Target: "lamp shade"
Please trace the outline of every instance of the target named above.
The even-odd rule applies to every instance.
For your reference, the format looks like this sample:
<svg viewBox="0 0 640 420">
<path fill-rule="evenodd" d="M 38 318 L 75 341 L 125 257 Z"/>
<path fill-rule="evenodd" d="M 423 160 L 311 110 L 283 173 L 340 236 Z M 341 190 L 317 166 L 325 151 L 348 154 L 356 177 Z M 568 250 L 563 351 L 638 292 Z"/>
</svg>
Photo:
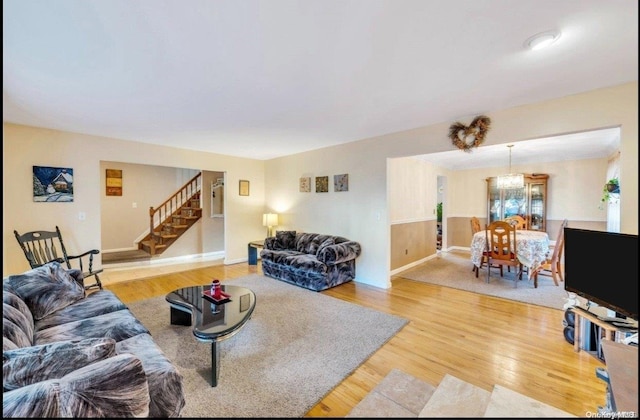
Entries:
<svg viewBox="0 0 640 420">
<path fill-rule="evenodd" d="M 265 213 L 267 214 L 263 214 L 263 226 L 269 226 L 267 227 L 277 226 L 278 224 L 278 215 L 274 213 Z"/>
<path fill-rule="evenodd" d="M 506 175 L 501 175 L 497 177 L 497 187 L 500 189 L 518 189 L 524 187 L 524 174 L 508 174 Z"/>
</svg>

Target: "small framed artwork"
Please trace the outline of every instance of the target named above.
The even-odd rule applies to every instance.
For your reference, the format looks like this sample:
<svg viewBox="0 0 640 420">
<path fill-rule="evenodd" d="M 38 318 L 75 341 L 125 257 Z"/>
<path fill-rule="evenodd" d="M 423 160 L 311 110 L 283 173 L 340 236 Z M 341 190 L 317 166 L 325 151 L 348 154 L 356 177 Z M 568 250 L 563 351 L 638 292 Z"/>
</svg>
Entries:
<svg viewBox="0 0 640 420">
<path fill-rule="evenodd" d="M 299 183 L 299 191 L 302 192 L 310 192 L 311 190 L 311 178 L 309 177 L 301 177 Z"/>
<path fill-rule="evenodd" d="M 348 174 L 341 174 L 337 175 L 334 175 L 334 191 L 337 192 L 348 191 L 349 189 L 349 178 Z"/>
<path fill-rule="evenodd" d="M 248 180 L 240 180 L 239 183 L 239 195 L 242 196 L 249 196 L 250 188 L 250 184 Z"/>
<path fill-rule="evenodd" d="M 66 168 L 38 166 L 33 166 L 33 202 L 74 202 L 74 177 L 72 168 Z"/>
<path fill-rule="evenodd" d="M 106 169 L 106 196 L 122 196 L 122 170 L 112 169 Z"/>
<path fill-rule="evenodd" d="M 328 176 L 321 176 L 315 178 L 316 189 L 316 193 L 321 193 L 328 192 Z"/>
</svg>

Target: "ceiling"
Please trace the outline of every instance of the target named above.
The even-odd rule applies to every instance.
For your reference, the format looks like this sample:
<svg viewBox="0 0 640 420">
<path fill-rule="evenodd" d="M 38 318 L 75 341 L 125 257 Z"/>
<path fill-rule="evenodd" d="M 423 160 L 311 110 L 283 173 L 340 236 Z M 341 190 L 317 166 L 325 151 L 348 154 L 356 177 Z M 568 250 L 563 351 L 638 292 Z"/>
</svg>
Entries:
<svg viewBox="0 0 640 420">
<path fill-rule="evenodd" d="M 472 120 L 473 116 L 499 110 L 638 80 L 638 1 L 631 0 L 203 0 L 3 0 L 3 121 L 8 122 L 258 159 L 268 159 L 437 123 Z M 533 34 L 551 29 L 562 30 L 562 36 L 550 49 L 527 51 L 523 42 Z M 481 155 L 484 146 L 467 154 L 456 149 L 457 156 Z M 513 158 L 525 145 L 519 141 Z M 575 142 L 583 151 L 586 143 Z M 449 141 L 445 132 L 441 141 Z"/>
</svg>

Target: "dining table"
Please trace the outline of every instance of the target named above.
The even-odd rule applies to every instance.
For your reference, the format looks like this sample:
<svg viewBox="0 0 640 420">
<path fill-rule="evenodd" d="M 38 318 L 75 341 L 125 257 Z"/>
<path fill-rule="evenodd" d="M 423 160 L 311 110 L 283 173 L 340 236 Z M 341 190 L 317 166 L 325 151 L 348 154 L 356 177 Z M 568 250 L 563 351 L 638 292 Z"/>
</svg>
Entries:
<svg viewBox="0 0 640 420">
<path fill-rule="evenodd" d="M 546 260 L 550 245 L 548 233 L 542 231 L 526 230 L 517 230 L 515 235 L 516 241 L 516 255 L 519 261 L 528 269 L 527 274 L 532 272 L 537 268 Z M 481 230 L 473 235 L 471 246 L 471 258 L 472 262 L 476 267 L 480 267 L 483 257 L 483 253 L 487 248 L 487 235 L 490 234 L 487 230 Z"/>
</svg>

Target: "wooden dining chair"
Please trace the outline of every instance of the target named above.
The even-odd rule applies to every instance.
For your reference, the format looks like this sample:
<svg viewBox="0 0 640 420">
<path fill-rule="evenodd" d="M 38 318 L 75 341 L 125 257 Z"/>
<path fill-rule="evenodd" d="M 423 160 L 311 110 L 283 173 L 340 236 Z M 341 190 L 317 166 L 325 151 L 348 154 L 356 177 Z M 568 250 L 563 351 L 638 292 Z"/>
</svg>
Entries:
<svg viewBox="0 0 640 420">
<path fill-rule="evenodd" d="M 527 224 L 527 222 L 522 216 L 516 215 L 508 217 L 504 220 L 511 225 L 516 227 L 519 230 L 524 230 L 528 229 Z"/>
<path fill-rule="evenodd" d="M 559 282 L 564 281 L 561 264 L 564 245 L 564 229 L 568 224 L 568 220 L 564 219 L 558 231 L 555 243 L 550 249 L 551 255 L 536 268 L 530 275 L 534 281 L 534 287 L 538 287 L 538 276 L 539 274 L 551 277 L 553 280 L 555 285 L 559 287 Z"/>
<path fill-rule="evenodd" d="M 55 261 L 66 265 L 67 269 L 77 268 L 82 272 L 83 280 L 91 277 L 95 280 L 95 284 L 83 285 L 85 289 L 90 289 L 96 287 L 102 291 L 102 284 L 98 274 L 103 273 L 103 269 L 93 269 L 93 256 L 99 254 L 99 250 L 90 250 L 79 255 L 68 255 L 67 251 L 65 247 L 59 227 L 57 225 L 54 231 L 34 231 L 20 234 L 14 229 L 14 234 L 22 250 L 32 269 L 39 267 L 50 262 Z M 73 261 L 76 267 L 71 266 Z"/>
<path fill-rule="evenodd" d="M 516 236 L 517 228 L 504 221 L 495 221 L 488 225 L 485 233 L 488 246 L 487 263 L 487 282 L 489 284 L 491 267 L 499 267 L 501 277 L 503 277 L 503 266 L 518 268 L 517 276 L 518 280 L 522 280 L 522 265 L 517 257 L 516 250 Z"/>
<path fill-rule="evenodd" d="M 472 239 L 474 235 L 482 230 L 480 222 L 478 218 L 474 216 L 470 220 Z M 474 264 L 471 271 L 474 271 L 477 278 L 479 275 L 479 269 L 483 267 L 486 262 L 487 256 L 487 251 L 485 250 L 482 254 L 481 262 L 479 267 Z"/>
<path fill-rule="evenodd" d="M 474 216 L 475 217 L 471 217 L 470 221 L 472 234 L 473 235 L 476 233 L 481 231 L 482 230 L 480 222 L 478 218 Z"/>
</svg>

